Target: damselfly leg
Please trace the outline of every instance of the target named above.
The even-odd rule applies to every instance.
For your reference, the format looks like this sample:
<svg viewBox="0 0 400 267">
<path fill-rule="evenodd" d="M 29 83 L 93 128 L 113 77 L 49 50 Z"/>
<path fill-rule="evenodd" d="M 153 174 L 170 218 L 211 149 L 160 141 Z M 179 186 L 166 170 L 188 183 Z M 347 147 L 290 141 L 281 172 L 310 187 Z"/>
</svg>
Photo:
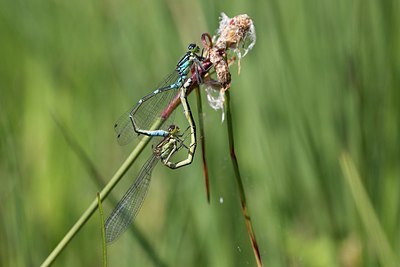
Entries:
<svg viewBox="0 0 400 267">
<path fill-rule="evenodd" d="M 137 178 L 124 195 L 107 219 L 105 225 L 106 239 L 107 243 L 111 243 L 126 231 L 137 215 L 143 203 L 148 191 L 151 178 L 152 171 L 159 160 L 168 167 L 173 168 L 177 168 L 191 163 L 192 155 L 193 151 L 191 151 L 192 141 L 189 146 L 184 144 L 187 137 L 192 135 L 191 129 L 189 134 L 185 132 L 191 128 L 189 126 L 183 134 L 179 134 L 179 126 L 171 125 L 168 129 L 168 131 L 163 131 L 165 135 L 161 142 L 156 145 L 150 158 L 149 158 L 141 169 Z M 187 149 L 188 153 L 188 158 L 174 163 L 171 160 L 172 156 L 183 148 Z"/>
<path fill-rule="evenodd" d="M 116 132 L 118 142 L 122 145 L 127 144 L 135 134 L 141 134 L 151 136 L 155 135 L 154 131 L 156 131 L 162 127 L 164 120 L 157 124 L 157 120 L 163 120 L 162 113 L 176 95 L 178 89 L 185 90 L 190 87 L 193 81 L 188 76 L 194 66 L 197 82 L 201 81 L 200 76 L 198 73 L 198 68 L 203 70 L 202 63 L 203 57 L 198 54 L 200 48 L 195 44 L 190 44 L 186 53 L 179 61 L 173 73 L 168 76 L 157 88 L 156 90 L 139 100 L 137 104 L 127 113 L 126 113 L 115 123 L 114 128 Z M 183 99 L 181 93 L 181 99 L 182 103 L 187 100 Z M 186 101 L 187 109 L 191 110 Z"/>
</svg>

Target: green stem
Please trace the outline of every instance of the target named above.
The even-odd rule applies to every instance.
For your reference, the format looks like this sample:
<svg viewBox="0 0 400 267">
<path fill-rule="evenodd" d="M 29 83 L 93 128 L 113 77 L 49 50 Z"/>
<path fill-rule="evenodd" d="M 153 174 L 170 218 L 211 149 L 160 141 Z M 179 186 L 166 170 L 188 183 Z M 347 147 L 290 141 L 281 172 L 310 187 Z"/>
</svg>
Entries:
<svg viewBox="0 0 400 267">
<path fill-rule="evenodd" d="M 53 113 L 52 114 L 53 118 L 57 126 L 60 128 L 61 132 L 69 145 L 72 149 L 77 155 L 93 178 L 96 183 L 101 187 L 105 185 L 101 176 L 95 165 L 91 160 L 84 150 L 79 144 L 67 130 L 65 126 L 61 123 L 60 119 Z M 131 234 L 136 238 L 140 245 L 147 254 L 148 256 L 153 262 L 155 266 L 167 266 L 160 258 L 156 253 L 148 240 L 144 235 L 140 229 L 134 224 L 129 228 Z M 107 199 L 116 207 L 118 200 L 110 194 Z"/>
<path fill-rule="evenodd" d="M 48 256 L 41 266 L 50 266 L 66 246 L 78 232 L 93 214 L 96 210 L 98 206 L 97 197 L 90 205 L 73 226 L 69 231 Z M 116 172 L 109 182 L 103 189 L 100 193 L 100 199 L 104 200 L 111 191 L 127 171 L 141 153 L 146 146 L 149 142 L 151 138 L 145 135 L 129 156 Z M 161 125 L 161 119 L 155 123 L 154 127 Z"/>
<path fill-rule="evenodd" d="M 102 202 L 100 197 L 100 193 L 98 191 L 97 196 L 98 206 L 99 210 L 100 220 L 101 229 L 102 243 L 102 253 L 103 267 L 107 267 L 107 247 L 105 237 L 105 232 L 104 219 L 104 215 L 102 206 Z"/>
<path fill-rule="evenodd" d="M 196 88 L 197 103 L 198 113 L 199 122 L 200 134 L 201 151 L 202 153 L 203 171 L 205 180 L 206 192 L 207 200 L 209 204 L 210 202 L 210 191 L 209 180 L 208 171 L 205 152 L 206 154 L 205 143 L 204 123 L 203 119 L 204 115 L 202 108 L 202 104 L 200 90 L 198 86 Z"/>
<path fill-rule="evenodd" d="M 236 180 L 239 192 L 240 200 L 241 200 L 242 212 L 245 220 L 248 233 L 252 246 L 256 261 L 258 267 L 262 266 L 262 262 L 261 257 L 253 228 L 249 212 L 248 213 L 246 198 L 243 184 L 239 169 L 239 167 L 235 151 L 234 144 L 233 130 L 232 123 L 232 119 L 230 107 L 230 94 L 229 89 L 226 93 L 226 103 L 227 122 L 229 143 L 230 153 Z"/>
<path fill-rule="evenodd" d="M 398 266 L 398 260 L 390 245 L 371 202 L 363 185 L 362 180 L 350 156 L 347 152 L 342 152 L 342 153 L 339 159 L 342 170 L 348 184 L 356 206 L 358 212 L 365 227 L 368 236 L 371 242 L 370 243 L 375 249 L 382 266 Z"/>
</svg>

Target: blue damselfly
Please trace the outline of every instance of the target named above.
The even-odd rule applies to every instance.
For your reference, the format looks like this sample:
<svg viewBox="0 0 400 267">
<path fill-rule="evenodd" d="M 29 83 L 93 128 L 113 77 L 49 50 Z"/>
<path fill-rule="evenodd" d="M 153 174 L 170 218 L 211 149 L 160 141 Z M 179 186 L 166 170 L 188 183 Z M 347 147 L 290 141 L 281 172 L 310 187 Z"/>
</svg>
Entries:
<svg viewBox="0 0 400 267">
<path fill-rule="evenodd" d="M 177 94 L 176 90 L 181 89 L 182 93 L 180 95 L 181 101 L 183 105 L 186 118 L 190 124 L 195 124 L 190 122 L 190 107 L 186 99 L 186 91 L 193 82 L 192 78 L 187 76 L 193 70 L 196 74 L 197 84 L 201 83 L 201 75 L 199 75 L 199 68 L 203 71 L 205 71 L 201 63 L 204 57 L 197 54 L 201 49 L 195 44 L 189 44 L 188 50 L 182 58 L 178 62 L 174 71 L 163 80 L 156 90 L 140 99 L 134 107 L 120 117 L 120 119 L 113 125 L 117 136 L 118 143 L 122 145 L 129 143 L 135 134 L 140 134 L 153 136 L 155 131 L 162 127 L 162 122 L 157 125 L 156 121 L 161 119 L 161 115 L 163 111 Z"/>
</svg>

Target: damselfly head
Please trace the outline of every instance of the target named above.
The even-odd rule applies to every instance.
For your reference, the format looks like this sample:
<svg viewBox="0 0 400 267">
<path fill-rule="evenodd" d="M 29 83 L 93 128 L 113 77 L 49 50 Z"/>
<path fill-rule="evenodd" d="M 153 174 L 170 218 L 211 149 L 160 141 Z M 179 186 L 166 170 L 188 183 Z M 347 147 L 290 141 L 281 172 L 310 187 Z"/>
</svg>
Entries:
<svg viewBox="0 0 400 267">
<path fill-rule="evenodd" d="M 200 50 L 200 48 L 194 43 L 192 43 L 188 45 L 188 51 L 194 53 L 198 53 Z"/>
<path fill-rule="evenodd" d="M 172 135 L 179 133 L 180 130 L 178 126 L 172 124 L 172 126 L 171 124 L 168 128 L 168 132 Z"/>
</svg>

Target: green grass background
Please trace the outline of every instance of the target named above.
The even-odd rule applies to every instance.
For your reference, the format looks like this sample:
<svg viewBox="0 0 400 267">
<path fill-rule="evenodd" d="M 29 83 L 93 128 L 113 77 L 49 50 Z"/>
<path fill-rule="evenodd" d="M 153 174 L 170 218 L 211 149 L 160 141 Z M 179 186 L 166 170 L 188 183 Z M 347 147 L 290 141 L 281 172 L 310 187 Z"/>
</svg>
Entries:
<svg viewBox="0 0 400 267">
<path fill-rule="evenodd" d="M 67 134 L 81 146 L 106 183 L 135 145 L 119 147 L 113 133 L 113 122 L 172 70 L 189 42 L 199 42 L 202 32 L 216 32 L 220 11 L 231 16 L 246 12 L 255 22 L 258 43 L 243 61 L 240 77 L 234 65 L 231 91 L 235 141 L 249 208 L 265 266 L 384 266 L 378 252 L 380 246 L 371 238 L 375 233 L 361 219 L 351 191 L 339 163 L 340 154 L 346 150 L 354 162 L 387 242 L 392 253 L 400 252 L 400 90 L 400 1 L 348 0 L 328 1 L 183 1 L 76 1 L 20 1 L 2 0 L 0 7 L 0 266 L 38 266 L 61 239 L 101 189 L 82 160 L 63 136 Z M 212 197 L 210 206 L 206 202 L 199 149 L 192 166 L 173 171 L 159 165 L 154 172 L 150 192 L 135 224 L 150 243 L 150 249 L 143 247 L 135 236 L 127 233 L 109 248 L 109 266 L 153 266 L 157 262 L 169 266 L 254 266 L 255 262 L 245 227 L 227 145 L 226 123 L 221 123 L 221 114 L 212 110 L 204 101 L 206 139 Z M 54 266 L 101 266 L 100 216 L 95 214 L 57 259 Z M 142 156 L 112 193 L 118 199 L 130 184 L 150 152 Z M 106 216 L 114 206 L 107 199 L 104 204 Z M 57 126 L 52 114 L 64 125 L 64 131 Z M 195 98 L 193 94 L 189 99 L 196 110 Z"/>
</svg>

